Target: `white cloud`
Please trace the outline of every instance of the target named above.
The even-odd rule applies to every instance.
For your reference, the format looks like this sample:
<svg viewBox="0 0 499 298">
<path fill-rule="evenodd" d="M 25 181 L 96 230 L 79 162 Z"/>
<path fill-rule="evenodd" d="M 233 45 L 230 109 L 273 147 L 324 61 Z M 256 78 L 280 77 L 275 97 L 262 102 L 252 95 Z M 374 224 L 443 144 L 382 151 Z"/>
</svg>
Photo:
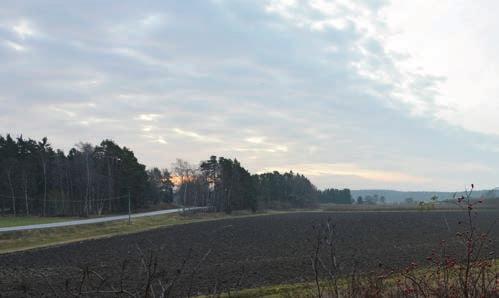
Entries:
<svg viewBox="0 0 499 298">
<path fill-rule="evenodd" d="M 153 113 L 148 113 L 150 114 L 140 114 L 134 118 L 136 119 L 135 120 L 145 121 L 147 122 L 156 121 L 159 117 L 160 119 L 161 115 Z"/>
<path fill-rule="evenodd" d="M 156 139 L 156 143 L 157 142 L 161 144 L 167 144 L 167 142 L 163 137 L 159 137 Z"/>
<path fill-rule="evenodd" d="M 142 127 L 142 131 L 147 132 L 149 132 L 155 128 L 152 126 L 147 125 L 149 126 L 144 126 Z"/>
<path fill-rule="evenodd" d="M 12 26 L 12 30 L 21 38 L 24 39 L 26 38 L 34 35 L 34 30 L 30 24 L 25 20 L 23 20 L 16 24 L 17 25 Z"/>
<path fill-rule="evenodd" d="M 153 1 L 147 7 L 139 2 L 122 2 L 112 0 L 97 11 L 85 2 L 56 6 L 42 14 L 37 13 L 45 5 L 39 1 L 16 0 L 21 5 L 8 5 L 8 17 L 0 25 L 0 51 L 2 86 L 1 128 L 35 138 L 48 135 L 55 147 L 69 148 L 80 139 L 96 143 L 108 137 L 133 149 L 141 161 L 150 166 L 166 166 L 177 156 L 196 162 L 211 155 L 236 157 L 252 171 L 282 165 L 297 166 L 311 175 L 312 181 L 334 187 L 341 182 L 343 186 L 421 188 L 426 187 L 453 189 L 470 181 L 495 186 L 499 174 L 498 137 L 472 133 L 466 130 L 496 133 L 499 129 L 496 79 L 499 66 L 496 54 L 499 46 L 492 36 L 496 29 L 495 7 L 477 9 L 471 4 L 443 2 L 413 2 L 395 1 L 382 11 L 384 1 L 238 1 Z M 114 13 L 119 2 L 120 14 Z"/>
<path fill-rule="evenodd" d="M 245 139 L 247 142 L 255 144 L 260 144 L 264 142 L 265 141 L 265 137 L 261 136 L 252 136 L 254 137 L 249 137 Z"/>
<path fill-rule="evenodd" d="M 176 134 L 180 136 L 186 137 L 197 141 L 212 143 L 217 143 L 221 141 L 217 137 L 203 134 L 203 135 L 196 132 L 182 129 L 178 128 L 173 128 L 172 131 Z"/>
<path fill-rule="evenodd" d="M 156 14 L 152 14 L 148 15 L 141 20 L 141 22 L 144 26 L 151 27 L 155 27 L 159 26 L 164 23 L 164 17 L 160 15 Z"/>
<path fill-rule="evenodd" d="M 267 145 L 256 147 L 238 147 L 234 148 L 234 151 L 239 152 L 244 152 L 263 153 L 284 153 L 288 152 L 288 147 L 284 145 L 279 145 L 267 144 Z"/>
<path fill-rule="evenodd" d="M 54 111 L 62 114 L 70 118 L 73 118 L 77 116 L 77 113 L 73 112 L 73 111 L 58 107 L 54 106 L 53 105 L 50 109 Z"/>
<path fill-rule="evenodd" d="M 496 54 L 499 49 L 499 40 L 490 37 L 498 34 L 499 22 L 496 15 L 499 10 L 499 4 L 494 1 L 481 0 L 469 2 L 427 1 L 394 1 L 381 11 L 389 30 L 385 37 L 385 46 L 391 51 L 402 53 L 409 58 L 395 61 L 402 71 L 419 73 L 423 72 L 445 78 L 438 84 L 433 105 L 428 105 L 429 96 L 425 96 L 404 88 L 406 92 L 398 97 L 415 108 L 436 118 L 471 131 L 499 135 L 499 89 L 497 82 L 499 75 L 499 59 Z"/>
<path fill-rule="evenodd" d="M 384 183 L 398 183 L 402 182 L 413 183 L 420 183 L 428 181 L 429 178 L 412 175 L 402 172 L 379 170 L 375 170 L 362 167 L 352 163 L 310 163 L 306 164 L 295 164 L 283 166 L 269 167 L 263 169 L 259 172 L 276 171 L 285 172 L 291 170 L 312 178 L 312 179 L 317 176 L 352 176 Z"/>
<path fill-rule="evenodd" d="M 8 47 L 16 51 L 22 52 L 27 50 L 26 49 L 23 45 L 22 45 L 18 43 L 11 41 L 8 40 L 4 42 Z"/>
<path fill-rule="evenodd" d="M 168 144 L 168 141 L 163 137 L 164 136 L 147 133 L 148 134 L 143 134 L 140 136 L 149 140 L 149 142 L 155 143 L 163 145 Z M 149 132 L 148 130 L 144 130 L 144 129 L 141 131 L 145 132 Z"/>
</svg>

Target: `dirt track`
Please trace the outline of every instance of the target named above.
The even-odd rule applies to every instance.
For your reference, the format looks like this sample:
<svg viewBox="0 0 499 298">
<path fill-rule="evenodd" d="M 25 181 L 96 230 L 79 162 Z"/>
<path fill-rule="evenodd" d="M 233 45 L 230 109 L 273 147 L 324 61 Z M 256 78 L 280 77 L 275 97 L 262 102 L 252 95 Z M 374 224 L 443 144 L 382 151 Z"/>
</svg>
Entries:
<svg viewBox="0 0 499 298">
<path fill-rule="evenodd" d="M 190 293 L 210 292 L 227 288 L 246 288 L 272 284 L 309 281 L 313 276 L 310 258 L 313 239 L 312 225 L 324 222 L 330 217 L 337 227 L 339 235 L 338 255 L 344 272 L 351 271 L 353 259 L 357 261 L 359 270 L 366 271 L 378 268 L 380 263 L 385 267 L 399 268 L 414 260 L 424 262 L 424 258 L 444 239 L 457 248 L 454 234 L 462 227 L 458 223 L 462 214 L 454 212 L 367 212 L 363 213 L 300 213 L 243 218 L 182 225 L 130 235 L 70 244 L 62 246 L 4 255 L 0 255 L 0 293 L 5 296 L 34 295 L 51 295 L 53 289 L 61 290 L 66 287 L 77 287 L 82 267 L 96 272 L 110 283 L 117 282 L 122 271 L 123 261 L 128 260 L 124 276 L 128 284 L 132 284 L 144 277 L 137 275 L 140 253 L 147 257 L 151 251 L 158 260 L 159 266 L 166 270 L 163 274 L 174 277 L 177 270 L 182 267 L 182 260 L 186 260 L 183 272 L 177 281 L 174 290 L 178 295 Z M 481 212 L 479 219 L 481 226 L 488 227 L 498 216 L 498 212 Z M 499 226 L 494 225 L 491 235 L 499 235 Z M 496 237 L 494 245 L 499 244 Z M 204 255 L 206 260 L 200 262 Z M 198 270 L 193 269 L 199 264 Z"/>
</svg>

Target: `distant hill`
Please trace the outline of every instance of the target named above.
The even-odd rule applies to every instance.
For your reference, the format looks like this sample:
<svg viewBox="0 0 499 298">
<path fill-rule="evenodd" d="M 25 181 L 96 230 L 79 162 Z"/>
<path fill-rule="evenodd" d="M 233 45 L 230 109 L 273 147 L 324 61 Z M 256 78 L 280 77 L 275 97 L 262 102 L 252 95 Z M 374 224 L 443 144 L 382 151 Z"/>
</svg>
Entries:
<svg viewBox="0 0 499 298">
<path fill-rule="evenodd" d="M 450 192 L 428 191 L 399 191 L 393 190 L 371 189 L 365 190 L 351 190 L 352 198 L 355 199 L 360 196 L 364 198 L 367 196 L 373 196 L 377 195 L 379 197 L 384 196 L 387 203 L 391 203 L 404 202 L 407 198 L 411 198 L 415 201 L 429 201 L 433 196 L 437 196 L 440 201 L 450 199 L 452 199 L 454 195 L 459 196 L 464 194 L 464 192 Z M 473 191 L 472 196 L 474 198 L 499 198 L 499 188 L 495 188 L 491 190 L 477 190 Z"/>
</svg>

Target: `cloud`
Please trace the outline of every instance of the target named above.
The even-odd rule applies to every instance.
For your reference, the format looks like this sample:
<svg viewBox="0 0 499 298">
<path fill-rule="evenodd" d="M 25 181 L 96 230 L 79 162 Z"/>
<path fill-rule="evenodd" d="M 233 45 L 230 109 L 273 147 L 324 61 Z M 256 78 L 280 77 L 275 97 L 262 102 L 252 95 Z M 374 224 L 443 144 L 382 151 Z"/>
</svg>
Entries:
<svg viewBox="0 0 499 298">
<path fill-rule="evenodd" d="M 149 114 L 141 114 L 135 117 L 136 120 L 146 121 L 149 122 L 157 120 L 162 115 L 151 113 Z"/>
<path fill-rule="evenodd" d="M 494 116 L 499 110 L 498 102 L 499 90 L 496 86 L 499 62 L 495 57 L 499 44 L 496 39 L 486 38 L 499 24 L 493 14 L 499 9 L 499 5 L 493 1 L 481 0 L 472 2 L 453 3 L 442 1 L 417 1 L 410 3 L 392 2 L 381 10 L 380 14 L 386 21 L 387 32 L 384 36 L 384 46 L 388 51 L 402 54 L 405 59 L 395 59 L 394 62 L 400 72 L 417 74 L 406 79 L 399 98 L 414 109 L 431 117 L 473 132 L 498 135 L 499 120 Z M 429 84 L 430 88 L 421 87 L 421 78 L 423 84 Z M 421 76 L 422 72 L 432 75 Z M 425 89 L 430 92 L 420 92 Z"/>
<path fill-rule="evenodd" d="M 156 139 L 156 143 L 157 142 L 161 144 L 167 144 L 167 141 L 165 140 L 163 139 L 165 138 L 159 137 Z"/>
<path fill-rule="evenodd" d="M 12 48 L 13 50 L 21 52 L 26 51 L 26 48 L 20 44 L 18 43 L 7 40 L 5 43 L 8 47 Z"/>
<path fill-rule="evenodd" d="M 25 39 L 26 38 L 34 35 L 34 30 L 30 24 L 26 21 L 25 20 L 21 20 L 20 22 L 13 26 L 12 25 L 12 29 L 21 39 Z"/>
<path fill-rule="evenodd" d="M 245 142 L 250 144 L 249 145 L 245 144 L 238 145 L 233 149 L 237 152 L 244 152 L 265 153 L 284 153 L 288 152 L 289 148 L 286 144 L 281 144 L 269 142 L 265 136 L 251 136 L 244 139 Z"/>
<path fill-rule="evenodd" d="M 288 152 L 288 147 L 284 145 L 264 145 L 266 146 L 256 147 L 237 147 L 233 149 L 237 152 L 245 152 L 264 153 L 273 153 L 284 152 Z"/>
<path fill-rule="evenodd" d="M 465 84 L 466 69 L 459 69 L 465 60 L 479 59 L 467 46 L 459 47 L 460 37 L 450 36 L 453 48 L 441 47 L 447 39 L 439 29 L 436 35 L 428 31 L 439 26 L 418 21 L 418 16 L 426 20 L 429 7 L 409 9 L 383 1 L 226 1 L 152 1 L 148 3 L 112 1 L 95 5 L 89 2 L 61 3 L 48 9 L 45 1 L 6 0 L 0 11 L 0 99 L 0 133 L 21 134 L 37 138 L 48 136 L 54 145 L 67 150 L 80 140 L 96 143 L 108 137 L 132 149 L 147 166 L 168 166 L 177 156 L 195 163 L 212 155 L 235 157 L 253 171 L 285 165 L 300 165 L 311 173 L 313 181 L 324 186 L 423 188 L 454 189 L 477 179 L 474 174 L 479 173 L 483 184 L 495 186 L 499 159 L 491 148 L 499 148 L 499 138 L 495 136 L 497 104 L 488 94 L 496 94 L 490 79 L 495 77 L 495 68 L 480 64 L 486 72 L 470 74 L 476 87 Z M 459 62 L 447 63 L 447 57 L 468 57 Z M 480 100 L 463 102 L 462 98 L 473 98 L 478 93 Z M 440 71 L 452 63 L 452 74 Z M 487 51 L 492 66 L 497 59 Z M 448 165 L 466 164 L 465 170 Z M 400 25 L 406 33 L 393 32 Z M 442 4 L 438 4 L 435 13 L 442 12 Z M 426 35 L 419 35 L 419 25 Z M 447 50 L 435 54 L 440 47 Z"/>
<path fill-rule="evenodd" d="M 199 134 L 193 131 L 190 131 L 178 128 L 173 128 L 172 131 L 176 134 L 180 136 L 185 137 L 192 139 L 196 141 L 212 143 L 216 143 L 221 141 L 217 138 L 217 137 Z"/>
<path fill-rule="evenodd" d="M 248 142 L 254 144 L 261 144 L 265 141 L 265 137 L 261 136 L 251 136 L 253 137 L 249 137 L 245 139 Z"/>
<path fill-rule="evenodd" d="M 401 182 L 414 184 L 415 183 L 422 183 L 428 181 L 428 178 L 415 176 L 400 172 L 367 169 L 351 163 L 333 163 L 329 164 L 317 163 L 315 164 L 311 163 L 309 164 L 298 164 L 283 166 L 272 168 L 265 168 L 259 172 L 277 171 L 284 172 L 291 170 L 312 178 L 312 179 L 316 176 L 352 176 L 383 183 L 392 183 L 394 182 L 399 183 Z"/>
</svg>

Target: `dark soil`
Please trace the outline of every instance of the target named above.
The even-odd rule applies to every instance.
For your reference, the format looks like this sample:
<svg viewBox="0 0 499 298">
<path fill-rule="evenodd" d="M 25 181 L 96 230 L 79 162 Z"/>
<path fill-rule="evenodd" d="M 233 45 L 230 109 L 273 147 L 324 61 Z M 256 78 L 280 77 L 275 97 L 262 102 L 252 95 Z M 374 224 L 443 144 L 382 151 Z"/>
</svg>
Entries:
<svg viewBox="0 0 499 298">
<path fill-rule="evenodd" d="M 67 293 L 79 291 L 82 277 L 86 276 L 82 292 L 100 290 L 120 289 L 120 275 L 125 288 L 135 288 L 147 278 L 140 260 L 157 260 L 158 265 L 157 276 L 174 283 L 173 292 L 178 296 L 217 292 L 229 289 L 247 288 L 274 284 L 310 281 L 314 276 L 311 264 L 315 231 L 311 226 L 326 222 L 329 216 L 336 225 L 338 233 L 338 256 L 342 272 L 347 275 L 355 266 L 361 272 L 399 269 L 414 260 L 425 265 L 425 259 L 444 239 L 452 249 L 459 251 L 460 247 L 454 235 L 463 228 L 458 222 L 464 218 L 461 212 L 394 212 L 302 213 L 242 218 L 181 225 L 130 235 L 120 236 L 10 254 L 0 255 L 0 296 L 53 296 L 57 293 Z M 498 212 L 481 212 L 477 221 L 483 229 L 488 228 L 498 217 Z M 495 238 L 492 244 L 498 245 L 499 225 L 494 225 L 490 233 Z"/>
</svg>

